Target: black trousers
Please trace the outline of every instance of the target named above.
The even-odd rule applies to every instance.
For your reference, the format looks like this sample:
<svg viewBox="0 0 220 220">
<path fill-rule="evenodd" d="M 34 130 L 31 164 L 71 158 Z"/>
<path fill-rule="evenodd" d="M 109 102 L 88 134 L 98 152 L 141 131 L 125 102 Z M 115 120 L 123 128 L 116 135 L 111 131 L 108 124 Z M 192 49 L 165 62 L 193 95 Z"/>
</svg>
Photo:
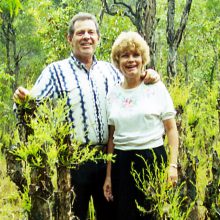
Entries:
<svg viewBox="0 0 220 220">
<path fill-rule="evenodd" d="M 146 203 L 143 193 L 137 189 L 133 176 L 131 174 L 131 164 L 134 163 L 134 169 L 139 173 L 146 167 L 143 160 L 136 155 L 141 155 L 145 159 L 149 165 L 153 163 L 154 159 L 153 152 L 155 153 L 156 157 L 157 165 L 158 163 L 159 167 L 162 161 L 167 162 L 167 157 L 166 152 L 163 146 L 159 146 L 161 147 L 154 148 L 153 151 L 149 149 L 145 150 L 125 151 L 119 150 L 115 150 L 116 158 L 116 162 L 112 166 L 112 184 L 114 200 L 116 208 L 116 213 L 117 217 L 113 220 L 153 220 L 154 218 L 152 214 L 144 215 L 138 211 L 135 201 L 136 199 L 140 205 L 144 205 L 146 209 L 149 204 Z"/>
<path fill-rule="evenodd" d="M 75 195 L 75 199 L 73 203 L 72 210 L 73 214 L 78 217 L 78 219 L 82 220 L 86 220 L 88 215 L 88 206 L 91 195 L 93 198 L 94 205 L 96 216 L 96 220 L 115 220 L 113 205 L 113 203 L 107 201 L 104 196 L 103 191 L 103 186 L 106 174 L 106 164 L 102 161 L 96 163 L 91 161 L 82 164 L 78 169 L 71 170 L 71 180 Z"/>
</svg>

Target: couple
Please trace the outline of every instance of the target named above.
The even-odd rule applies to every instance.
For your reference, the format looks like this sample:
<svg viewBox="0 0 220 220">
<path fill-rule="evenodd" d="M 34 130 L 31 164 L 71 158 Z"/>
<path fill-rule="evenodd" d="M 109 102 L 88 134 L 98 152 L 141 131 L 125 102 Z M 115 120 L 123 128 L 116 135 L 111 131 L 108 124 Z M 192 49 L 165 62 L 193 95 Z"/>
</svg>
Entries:
<svg viewBox="0 0 220 220">
<path fill-rule="evenodd" d="M 39 103 L 47 97 L 53 99 L 58 98 L 62 98 L 64 95 L 68 97 L 67 104 L 71 109 L 68 116 L 68 120 L 73 123 L 75 134 L 74 138 L 85 145 L 90 144 L 93 146 L 98 145 L 106 149 L 108 141 L 108 153 L 113 152 L 114 146 L 117 156 L 115 165 L 125 170 L 128 175 L 121 181 L 121 176 L 118 176 L 122 184 L 118 186 L 113 203 L 106 201 L 112 199 L 112 185 L 113 183 L 113 195 L 116 181 L 111 183 L 111 162 L 108 163 L 106 176 L 106 164 L 102 162 L 95 163 L 88 161 L 75 170 L 71 170 L 71 180 L 76 196 L 72 209 L 73 213 L 81 220 L 86 219 L 90 196 L 93 197 L 97 220 L 117 219 L 115 210 L 121 210 L 121 206 L 113 207 L 117 202 L 117 198 L 122 199 L 127 204 L 126 198 L 119 193 L 124 181 L 132 181 L 130 178 L 130 163 L 133 159 L 126 153 L 134 155 L 143 151 L 144 157 L 149 154 L 148 148 L 154 148 L 156 155 L 166 157 L 163 146 L 162 136 L 164 126 L 168 136 L 170 148 L 170 159 L 171 165 L 169 171 L 170 180 L 174 182 L 177 177 L 177 171 L 174 165 L 177 163 L 177 155 L 178 139 L 174 117 L 175 113 L 173 107 L 172 102 L 168 93 L 162 82 L 157 83 L 150 85 L 143 84 L 141 79 L 145 65 L 149 62 L 149 48 L 140 36 L 136 33 L 130 33 L 120 35 L 113 46 L 112 59 L 117 68 L 107 62 L 96 60 L 94 53 L 100 39 L 100 34 L 97 22 L 93 15 L 86 13 L 79 13 L 73 17 L 70 23 L 68 31 L 68 41 L 72 50 L 70 57 L 64 60 L 52 63 L 45 68 L 30 92 L 21 86 L 16 90 L 13 97 L 16 103 L 24 102 L 28 96 L 32 96 Z M 147 73 L 143 81 L 148 82 L 152 81 L 152 76 L 150 79 Z M 108 123 L 111 127 L 108 133 Z M 119 219 L 129 219 L 125 216 Z M 104 195 L 102 190 L 104 181 Z M 126 207 L 127 215 L 129 210 Z M 129 205 L 133 206 L 133 201 Z M 19 103 L 16 108 L 19 109 Z M 123 160 L 126 160 L 125 165 Z M 133 212 L 133 207 L 130 211 Z"/>
</svg>

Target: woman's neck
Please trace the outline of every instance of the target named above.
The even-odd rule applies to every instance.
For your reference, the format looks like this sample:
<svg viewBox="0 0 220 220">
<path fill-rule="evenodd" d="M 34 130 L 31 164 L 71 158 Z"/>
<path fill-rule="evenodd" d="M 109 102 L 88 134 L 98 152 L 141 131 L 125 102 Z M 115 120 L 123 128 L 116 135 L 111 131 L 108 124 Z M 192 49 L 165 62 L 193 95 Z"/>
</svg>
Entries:
<svg viewBox="0 0 220 220">
<path fill-rule="evenodd" d="M 122 84 L 122 88 L 127 89 L 131 89 L 136 87 L 140 85 L 142 81 L 141 78 L 133 79 L 135 78 L 129 79 L 131 78 L 125 78 L 123 83 Z"/>
</svg>

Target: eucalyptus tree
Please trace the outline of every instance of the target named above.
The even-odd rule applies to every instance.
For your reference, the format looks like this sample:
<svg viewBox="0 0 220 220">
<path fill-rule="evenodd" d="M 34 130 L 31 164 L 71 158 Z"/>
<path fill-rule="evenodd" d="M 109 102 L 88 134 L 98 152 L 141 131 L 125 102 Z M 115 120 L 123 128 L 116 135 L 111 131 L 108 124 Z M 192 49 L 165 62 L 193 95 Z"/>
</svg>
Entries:
<svg viewBox="0 0 220 220">
<path fill-rule="evenodd" d="M 167 22 L 167 41 L 169 49 L 168 53 L 167 68 L 167 72 L 169 77 L 173 77 L 176 76 L 177 72 L 176 67 L 177 55 L 177 51 L 182 39 L 183 33 L 186 27 L 187 22 L 191 7 L 192 1 L 193 0 L 186 0 L 185 6 L 182 12 L 182 14 L 179 26 L 176 31 L 175 28 L 175 21 L 174 23 L 175 17 L 175 0 L 168 0 Z"/>
<path fill-rule="evenodd" d="M 131 1 L 119 1 L 115 0 L 113 1 L 101 0 L 104 9 L 107 14 L 112 15 L 121 14 L 129 18 L 132 23 L 137 29 L 137 30 L 144 38 L 147 42 L 150 48 L 151 63 L 150 64 L 151 68 L 156 66 L 156 52 L 155 31 L 157 22 L 156 15 L 156 0 L 151 0 L 145 1 L 147 0 Z"/>
<path fill-rule="evenodd" d="M 155 67 L 156 65 L 157 43 L 155 39 L 156 33 L 156 29 L 159 19 L 156 15 L 157 0 L 126 1 L 122 1 L 112 0 L 114 1 L 101 0 L 106 13 L 113 15 L 120 13 L 128 17 L 136 28 L 138 32 L 142 35 L 149 45 L 150 49 L 151 61 L 150 67 Z M 182 39 L 182 36 L 186 26 L 192 2 L 192 0 L 186 0 L 185 6 L 182 12 L 181 20 L 179 26 L 175 32 L 175 21 L 174 23 L 175 15 L 175 0 L 167 0 L 168 7 L 167 14 L 167 41 L 169 49 L 168 52 L 167 68 L 168 76 L 171 77 L 175 76 L 177 73 L 176 69 L 177 51 L 179 46 Z"/>
<path fill-rule="evenodd" d="M 19 69 L 19 63 L 21 59 L 21 55 L 19 51 L 17 51 L 16 38 L 16 29 L 14 25 L 14 20 L 15 22 L 16 17 L 21 9 L 21 4 L 20 0 L 4 0 L 0 1 L 0 14 L 1 24 L 0 37 L 2 45 L 2 47 L 5 47 L 2 54 L 6 54 L 4 55 L 6 56 L 1 58 L 6 62 L 6 73 L 8 73 L 11 75 L 15 75 L 18 73 Z"/>
</svg>

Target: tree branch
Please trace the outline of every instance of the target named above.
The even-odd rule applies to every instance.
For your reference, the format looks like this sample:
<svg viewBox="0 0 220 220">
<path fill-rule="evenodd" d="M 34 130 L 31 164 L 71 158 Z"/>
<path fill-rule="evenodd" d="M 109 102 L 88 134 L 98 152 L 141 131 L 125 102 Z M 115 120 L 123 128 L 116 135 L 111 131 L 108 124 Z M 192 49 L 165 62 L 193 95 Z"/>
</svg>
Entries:
<svg viewBox="0 0 220 220">
<path fill-rule="evenodd" d="M 185 7 L 182 14 L 180 24 L 178 29 L 175 35 L 175 39 L 176 47 L 178 48 L 179 45 L 181 41 L 183 33 L 186 27 L 187 22 L 189 14 L 191 8 L 192 0 L 187 0 Z"/>
<path fill-rule="evenodd" d="M 115 0 L 113 1 L 115 5 L 121 5 L 128 9 L 128 12 L 130 12 L 132 16 L 136 16 L 136 13 L 133 11 L 131 6 L 126 4 L 126 3 L 118 1 L 120 2 L 118 2 Z"/>
<path fill-rule="evenodd" d="M 103 7 L 107 13 L 108 14 L 113 16 L 117 14 L 117 11 L 113 11 L 112 8 L 114 5 L 109 6 L 106 0 L 101 0 Z"/>
<path fill-rule="evenodd" d="M 175 8 L 175 0 L 168 0 L 168 4 L 167 19 L 167 41 L 169 45 L 172 45 L 174 40 L 174 32 L 175 32 L 174 28 L 174 24 Z"/>
<path fill-rule="evenodd" d="M 135 18 L 136 14 L 135 13 L 130 6 L 122 2 L 118 2 L 114 0 L 114 4 L 110 5 L 107 2 L 107 0 L 101 0 L 104 10 L 105 8 L 106 13 L 113 16 L 117 14 L 117 10 L 114 10 L 113 7 L 116 6 L 114 7 L 118 6 L 119 8 L 119 5 L 124 7 L 125 9 L 123 11 L 124 15 L 128 17 L 135 26 L 137 25 L 137 21 L 136 23 Z"/>
</svg>

